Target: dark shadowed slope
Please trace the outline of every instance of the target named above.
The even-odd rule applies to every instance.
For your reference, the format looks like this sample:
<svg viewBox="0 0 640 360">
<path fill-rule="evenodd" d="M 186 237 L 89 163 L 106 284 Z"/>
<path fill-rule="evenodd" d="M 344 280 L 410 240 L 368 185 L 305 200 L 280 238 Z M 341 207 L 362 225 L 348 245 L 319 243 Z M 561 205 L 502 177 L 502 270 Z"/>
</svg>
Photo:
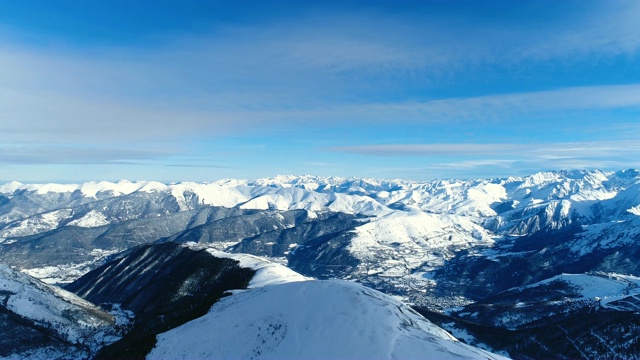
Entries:
<svg viewBox="0 0 640 360">
<path fill-rule="evenodd" d="M 67 286 L 67 289 L 95 303 L 119 303 L 125 309 L 132 310 L 135 314 L 135 324 L 130 332 L 119 341 L 103 349 L 99 355 L 103 358 L 142 358 L 154 346 L 156 334 L 166 331 L 205 314 L 216 301 L 225 295 L 226 290 L 245 288 L 254 274 L 253 270 L 239 267 L 236 260 L 217 258 L 205 251 L 196 251 L 174 243 L 138 246 L 121 258 L 112 261 L 80 278 Z"/>
</svg>

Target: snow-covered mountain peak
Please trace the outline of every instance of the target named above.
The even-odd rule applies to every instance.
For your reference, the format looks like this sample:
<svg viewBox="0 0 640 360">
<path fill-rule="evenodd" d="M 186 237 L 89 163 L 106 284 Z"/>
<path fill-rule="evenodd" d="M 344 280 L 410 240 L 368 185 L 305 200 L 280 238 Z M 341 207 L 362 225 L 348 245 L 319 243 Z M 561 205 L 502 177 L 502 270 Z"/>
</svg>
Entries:
<svg viewBox="0 0 640 360">
<path fill-rule="evenodd" d="M 146 243 L 170 244 L 183 250 L 179 244 L 190 243 L 195 247 L 266 256 L 307 276 L 353 280 L 409 301 L 414 305 L 443 309 L 464 305 L 469 315 L 478 313 L 478 322 L 503 310 L 506 314 L 496 324 L 512 324 L 514 329 L 530 319 L 539 320 L 553 312 L 542 313 L 524 301 L 540 290 L 542 300 L 556 285 L 572 297 L 566 301 L 552 291 L 545 307 L 554 311 L 572 311 L 586 304 L 610 312 L 639 297 L 640 281 L 569 275 L 554 276 L 575 270 L 639 275 L 636 246 L 640 238 L 640 172 L 633 170 L 614 172 L 586 170 L 544 172 L 527 176 L 502 179 L 483 179 L 416 181 L 286 175 L 254 180 L 227 179 L 208 183 L 187 182 L 167 184 L 151 181 L 91 182 L 73 185 L 8 183 L 0 187 L 0 245 L 2 261 L 53 281 L 68 281 L 108 260 L 103 257 Z M 238 295 L 309 279 L 286 268 L 249 255 L 228 255 L 212 252 L 217 257 L 230 257 L 240 262 L 217 258 L 214 262 L 231 266 L 240 285 L 223 289 Z M 509 310 L 486 307 L 481 311 L 472 310 L 480 299 L 504 303 Z M 135 263 L 142 273 L 149 275 L 148 254 L 141 254 L 143 261 Z M 191 280 L 178 290 L 182 295 L 191 296 Z M 98 276 L 82 285 L 91 288 L 99 286 Z M 262 336 L 254 328 L 243 328 L 253 338 Z M 104 288 L 103 294 L 106 298 L 120 291 Z M 261 353 L 272 351 L 255 343 Z M 124 271 L 113 271 L 110 276 L 120 277 Z M 272 322 L 255 324 L 268 329 Z M 622 316 L 616 324 L 630 322 Z M 520 322 L 513 314 L 525 315 Z M 640 332 L 628 336 L 640 339 Z"/>
<path fill-rule="evenodd" d="M 12 193 L 21 188 L 25 185 L 24 184 L 17 181 L 12 181 L 7 183 L 0 186 L 0 193 L 7 194 L 8 194 Z"/>
<path fill-rule="evenodd" d="M 607 180 L 607 174 L 599 170 L 562 170 L 558 171 L 552 171 L 540 172 L 524 177 L 521 187 L 530 187 L 543 186 L 555 182 L 569 180 L 592 182 L 601 182 Z"/>
<path fill-rule="evenodd" d="M 461 343 L 405 305 L 384 294 L 354 283 L 334 281 L 319 281 L 291 282 L 248 290 L 223 299 L 214 305 L 208 314 L 158 336 L 158 342 L 147 358 L 153 359 L 204 358 L 235 359 L 239 358 L 254 359 L 390 359 L 422 357 L 444 359 L 497 359 L 502 357 Z"/>
<path fill-rule="evenodd" d="M 78 188 L 82 193 L 83 195 L 95 198 L 98 193 L 110 193 L 114 195 L 128 195 L 140 189 L 145 182 L 133 182 L 126 180 L 121 180 L 115 183 L 107 181 L 91 182 L 82 183 Z"/>
<path fill-rule="evenodd" d="M 172 187 L 169 185 L 164 184 L 160 182 L 154 181 L 148 181 L 147 183 L 146 181 L 142 187 L 140 187 L 139 191 L 145 192 L 164 191 Z"/>
</svg>

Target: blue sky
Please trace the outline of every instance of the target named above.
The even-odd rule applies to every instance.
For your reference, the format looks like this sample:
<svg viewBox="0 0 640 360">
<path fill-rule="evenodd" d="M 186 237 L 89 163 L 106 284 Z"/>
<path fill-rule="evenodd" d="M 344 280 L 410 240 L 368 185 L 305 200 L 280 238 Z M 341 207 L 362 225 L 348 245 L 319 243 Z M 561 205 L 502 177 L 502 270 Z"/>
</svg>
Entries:
<svg viewBox="0 0 640 360">
<path fill-rule="evenodd" d="M 0 182 L 15 180 L 30 182 L 108 180 L 211 181 L 222 178 L 253 178 L 285 174 L 302 174 L 415 179 L 495 177 L 522 175 L 544 170 L 594 168 L 615 170 L 640 166 L 640 1 L 325 1 L 321 2 L 261 1 L 21 1 L 0 3 Z"/>
</svg>

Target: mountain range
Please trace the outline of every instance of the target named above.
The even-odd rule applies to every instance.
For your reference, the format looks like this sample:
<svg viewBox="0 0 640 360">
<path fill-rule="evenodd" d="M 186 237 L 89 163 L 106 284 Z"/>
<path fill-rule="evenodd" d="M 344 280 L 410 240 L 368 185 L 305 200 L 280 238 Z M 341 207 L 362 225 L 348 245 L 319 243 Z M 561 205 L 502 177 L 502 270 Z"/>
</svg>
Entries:
<svg viewBox="0 0 640 360">
<path fill-rule="evenodd" d="M 283 176 L 254 180 L 221 180 L 213 183 L 95 182 L 80 184 L 24 184 L 13 182 L 0 186 L 0 261 L 10 271 L 20 270 L 51 285 L 63 286 L 95 304 L 116 304 L 142 318 L 132 299 L 103 299 L 105 293 L 118 293 L 106 285 L 100 297 L 85 288 L 98 280 L 86 280 L 88 275 L 103 270 L 102 278 L 119 278 L 128 272 L 123 269 L 108 271 L 104 269 L 149 247 L 175 247 L 174 252 L 254 254 L 308 277 L 326 280 L 315 285 L 283 285 L 271 295 L 248 296 L 246 304 L 303 292 L 344 291 L 344 299 L 369 291 L 351 287 L 356 282 L 412 305 L 415 310 L 469 344 L 516 358 L 632 358 L 638 353 L 640 296 L 636 290 L 640 273 L 640 173 L 634 169 L 614 172 L 584 170 L 546 172 L 502 179 L 416 181 L 302 176 Z M 155 331 L 135 329 L 147 339 L 171 339 Z M 101 349 L 118 349 L 131 335 L 121 334 L 122 339 Z M 163 350 L 157 347 L 156 356 L 183 356 Z M 293 352 L 293 345 L 282 339 L 282 349 Z M 241 281 L 222 291 L 244 287 Z M 286 325 L 299 331 L 297 319 Z M 137 274 L 121 284 L 136 283 Z M 201 316 L 199 322 L 215 321 Z M 207 310 L 213 304 L 197 305 Z"/>
</svg>

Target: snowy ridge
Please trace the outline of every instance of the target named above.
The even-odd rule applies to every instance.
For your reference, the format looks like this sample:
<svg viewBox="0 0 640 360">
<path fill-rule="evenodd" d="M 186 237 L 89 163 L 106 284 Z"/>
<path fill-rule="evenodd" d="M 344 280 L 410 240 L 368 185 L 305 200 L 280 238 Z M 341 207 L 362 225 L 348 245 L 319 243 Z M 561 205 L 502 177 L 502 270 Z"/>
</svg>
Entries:
<svg viewBox="0 0 640 360">
<path fill-rule="evenodd" d="M 278 284 L 251 289 L 223 299 L 214 305 L 208 314 L 158 336 L 158 343 L 146 359 L 216 358 L 221 359 L 325 359 L 329 358 L 358 359 L 402 359 L 419 357 L 445 359 L 498 359 L 502 357 L 461 343 L 449 334 L 428 321 L 403 304 L 384 294 L 353 283 L 341 281 L 304 281 Z"/>
<path fill-rule="evenodd" d="M 262 254 L 311 276 L 351 280 L 383 291 L 415 305 L 442 309 L 465 305 L 449 315 L 511 329 L 554 316 L 572 316 L 572 311 L 602 310 L 601 317 L 609 313 L 640 310 L 639 278 L 618 273 L 639 275 L 636 246 L 640 238 L 640 172 L 633 170 L 611 172 L 595 171 L 556 171 L 503 179 L 415 181 L 303 176 L 283 176 L 254 180 L 227 179 L 210 183 L 96 182 L 72 185 L 8 183 L 0 187 L 0 244 L 7 262 L 39 245 L 68 244 L 69 263 L 34 263 L 28 273 L 55 283 L 66 279 L 72 270 L 79 274 L 92 266 L 100 256 L 122 249 L 141 231 L 139 241 L 149 242 L 179 239 L 194 247 Z M 154 353 L 159 357 L 217 356 L 223 350 L 237 358 L 280 358 L 314 348 L 319 357 L 338 357 L 347 345 L 314 328 L 314 321 L 353 341 L 402 359 L 412 350 L 442 358 L 461 350 L 412 317 L 402 305 L 390 305 L 376 293 L 349 283 L 312 281 L 280 265 L 249 255 L 225 254 L 208 249 L 213 256 L 237 259 L 241 266 L 257 270 L 247 290 L 236 291 L 219 303 L 241 320 L 240 302 L 266 311 L 267 315 L 246 311 L 255 318 L 235 328 L 226 328 L 212 334 L 221 339 L 215 348 L 188 342 L 211 330 L 207 326 L 228 319 L 214 306 L 208 315 L 162 336 L 184 336 L 185 348 L 163 339 Z M 296 342 L 293 333 L 307 334 L 307 341 L 325 336 L 339 346 L 335 353 L 324 344 Z M 341 316 L 341 311 L 352 316 L 362 309 L 384 327 L 369 331 L 372 323 Z M 339 295 L 340 303 L 322 297 L 316 287 Z M 367 298 L 380 299 L 385 315 L 378 314 Z M 328 305 L 335 314 L 315 315 Z M 82 251 L 84 264 L 69 259 Z M 237 353 L 246 340 L 251 339 L 246 353 Z M 380 340 L 372 346 L 361 334 Z M 562 273 L 576 271 L 593 272 L 579 275 Z M 311 294 L 329 305 L 318 304 Z M 371 355 L 361 346 L 363 358 Z M 640 337 L 630 333 L 631 342 Z M 358 336 L 349 332 L 360 328 Z M 627 345 L 610 340 L 609 344 Z"/>
<path fill-rule="evenodd" d="M 136 182 L 131 182 L 126 180 L 122 180 L 115 183 L 106 181 L 94 182 L 89 182 L 81 184 L 23 184 L 19 182 L 11 182 L 0 186 L 0 193 L 7 194 L 12 194 L 18 191 L 25 191 L 34 192 L 38 194 L 57 193 L 72 193 L 79 190 L 85 196 L 94 198 L 100 193 L 106 193 L 117 196 L 129 194 L 142 189 L 146 186 L 153 182 L 144 181 Z"/>
<path fill-rule="evenodd" d="M 248 288 L 257 288 L 266 286 L 291 282 L 308 281 L 313 279 L 306 277 L 282 265 L 274 263 L 263 258 L 247 254 L 232 254 L 216 250 L 211 248 L 206 250 L 214 256 L 220 258 L 228 258 L 239 261 L 241 267 L 254 269 L 256 273 L 250 281 Z M 195 246 L 196 250 L 199 247 Z"/>
<path fill-rule="evenodd" d="M 113 317 L 94 305 L 67 291 L 47 285 L 22 273 L 13 270 L 0 264 L 0 305 L 10 312 L 37 325 L 50 330 L 69 343 L 78 345 L 92 352 L 103 346 L 118 340 L 119 335 L 113 327 L 114 321 Z"/>
</svg>

